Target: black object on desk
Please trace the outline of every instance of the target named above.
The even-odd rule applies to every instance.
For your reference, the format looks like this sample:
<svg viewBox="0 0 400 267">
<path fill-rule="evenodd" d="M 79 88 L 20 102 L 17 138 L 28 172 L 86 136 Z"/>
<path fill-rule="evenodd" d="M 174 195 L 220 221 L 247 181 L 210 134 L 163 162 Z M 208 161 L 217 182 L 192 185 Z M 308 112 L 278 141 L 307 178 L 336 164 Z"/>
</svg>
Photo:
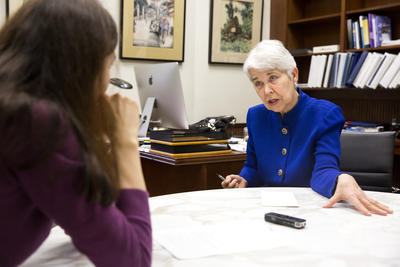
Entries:
<svg viewBox="0 0 400 267">
<path fill-rule="evenodd" d="M 265 214 L 265 221 L 286 226 L 287 226 L 298 229 L 304 228 L 306 224 L 306 220 L 304 219 L 286 215 L 273 212 L 270 212 Z"/>
</svg>

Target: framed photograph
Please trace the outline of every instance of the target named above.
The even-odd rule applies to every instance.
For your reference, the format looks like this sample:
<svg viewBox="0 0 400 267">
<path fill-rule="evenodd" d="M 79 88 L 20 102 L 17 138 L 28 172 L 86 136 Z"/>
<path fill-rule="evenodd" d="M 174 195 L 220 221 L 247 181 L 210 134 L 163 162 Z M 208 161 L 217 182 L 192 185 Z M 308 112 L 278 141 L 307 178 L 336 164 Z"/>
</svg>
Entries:
<svg viewBox="0 0 400 267">
<path fill-rule="evenodd" d="M 6 16 L 7 18 L 11 15 L 20 7 L 25 3 L 29 1 L 30 0 L 6 0 Z"/>
<path fill-rule="evenodd" d="M 262 30 L 263 0 L 211 0 L 210 24 L 209 63 L 217 63 L 242 64 L 245 60 L 249 51 L 261 40 Z"/>
<path fill-rule="evenodd" d="M 184 58 L 184 43 L 185 21 L 185 0 L 121 0 L 121 38 L 120 55 L 121 59 L 134 59 L 183 62 Z"/>
</svg>

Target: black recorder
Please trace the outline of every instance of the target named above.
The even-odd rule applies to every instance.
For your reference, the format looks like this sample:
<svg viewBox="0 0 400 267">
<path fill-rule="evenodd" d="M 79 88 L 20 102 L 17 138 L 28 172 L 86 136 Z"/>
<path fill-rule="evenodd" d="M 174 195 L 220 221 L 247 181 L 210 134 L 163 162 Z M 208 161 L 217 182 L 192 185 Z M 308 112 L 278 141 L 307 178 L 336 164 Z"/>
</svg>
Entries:
<svg viewBox="0 0 400 267">
<path fill-rule="evenodd" d="M 270 212 L 265 214 L 265 221 L 286 226 L 287 226 L 298 229 L 304 228 L 306 225 L 306 220 L 304 219 L 299 218 L 281 214 L 273 212 Z"/>
</svg>

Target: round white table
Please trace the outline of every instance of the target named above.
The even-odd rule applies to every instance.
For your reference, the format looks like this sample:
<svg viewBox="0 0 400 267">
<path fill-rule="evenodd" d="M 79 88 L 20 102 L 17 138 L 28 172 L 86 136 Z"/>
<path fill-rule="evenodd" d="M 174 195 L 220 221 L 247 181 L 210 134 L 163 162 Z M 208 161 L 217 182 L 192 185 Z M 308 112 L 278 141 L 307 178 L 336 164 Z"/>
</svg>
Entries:
<svg viewBox="0 0 400 267">
<path fill-rule="evenodd" d="M 198 191 L 166 195 L 150 198 L 153 234 L 153 267 L 211 267 L 298 266 L 350 267 L 355 266 L 400 266 L 400 194 L 365 192 L 370 196 L 379 201 L 387 204 L 394 210 L 394 214 L 386 216 L 373 215 L 369 217 L 363 215 L 347 203 L 337 203 L 332 209 L 321 208 L 328 200 L 308 188 L 245 188 Z M 58 226 L 53 228 L 49 237 L 35 253 L 21 266 L 93 266 L 88 259 L 74 248 L 69 237 Z M 264 213 L 272 211 L 307 219 L 306 228 L 299 230 L 270 223 L 264 221 Z M 261 196 L 278 192 L 293 192 L 299 207 L 270 207 L 262 204 Z M 197 257 L 200 251 L 211 256 Z M 182 257 L 187 259 L 178 259 L 171 251 Z"/>
<path fill-rule="evenodd" d="M 333 266 L 337 267 L 352 266 L 400 266 L 400 194 L 373 192 L 365 192 L 371 197 L 390 206 L 395 212 L 387 216 L 373 215 L 369 217 L 363 215 L 347 203 L 338 203 L 331 209 L 322 208 L 327 199 L 308 188 L 247 188 L 243 189 L 227 189 L 199 191 L 151 197 L 150 202 L 153 230 L 153 267 L 205 266 L 209 267 L 278 266 Z M 272 211 L 307 219 L 306 228 L 299 230 L 270 223 L 264 221 L 264 213 Z M 297 200 L 300 207 L 271 207 L 262 205 L 261 195 L 269 192 L 292 192 Z M 167 247 L 174 248 L 174 242 L 179 241 L 179 247 L 172 250 L 175 254 L 186 247 L 203 245 L 208 241 L 217 255 L 190 259 L 190 249 L 180 255 L 189 254 L 188 259 L 179 259 L 161 245 L 159 241 Z M 233 253 L 223 254 L 227 251 L 214 248 L 223 243 L 220 238 L 226 238 L 228 250 L 237 250 Z"/>
</svg>

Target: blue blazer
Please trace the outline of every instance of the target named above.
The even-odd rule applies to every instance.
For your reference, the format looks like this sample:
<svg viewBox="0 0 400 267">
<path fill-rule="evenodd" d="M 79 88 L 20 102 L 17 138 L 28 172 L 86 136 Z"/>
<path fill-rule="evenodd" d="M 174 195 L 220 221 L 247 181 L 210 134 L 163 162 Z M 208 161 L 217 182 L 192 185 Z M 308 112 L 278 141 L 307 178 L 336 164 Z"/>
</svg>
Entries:
<svg viewBox="0 0 400 267">
<path fill-rule="evenodd" d="M 340 136 L 344 123 L 342 112 L 340 107 L 328 101 L 315 99 L 310 97 L 298 89 L 299 95 L 298 104 L 282 118 L 280 114 L 269 110 L 262 104 L 250 108 L 247 115 L 247 124 L 249 136 L 247 147 L 247 159 L 244 166 L 239 175 L 246 179 L 249 186 L 275 186 L 310 187 L 315 191 L 327 197 L 331 197 L 337 177 L 341 173 L 339 169 L 340 163 Z"/>
</svg>

